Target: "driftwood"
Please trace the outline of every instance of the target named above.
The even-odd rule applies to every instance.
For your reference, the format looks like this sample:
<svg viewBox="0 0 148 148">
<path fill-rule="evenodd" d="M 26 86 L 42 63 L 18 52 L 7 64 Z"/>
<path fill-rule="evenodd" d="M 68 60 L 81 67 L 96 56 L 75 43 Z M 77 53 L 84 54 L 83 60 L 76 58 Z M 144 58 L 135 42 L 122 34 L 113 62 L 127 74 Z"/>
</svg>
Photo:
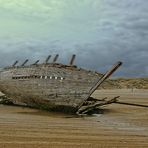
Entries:
<svg viewBox="0 0 148 148">
<path fill-rule="evenodd" d="M 115 103 L 117 100 L 117 98 L 121 97 L 119 96 L 115 96 L 117 97 L 112 98 L 114 99 L 106 100 L 106 98 L 101 100 L 98 100 L 92 103 L 92 105 L 88 100 L 88 103 L 85 102 L 86 105 L 85 105 L 82 106 L 77 112 L 77 114 L 86 114 L 91 111 L 92 111 L 101 106 L 103 106 L 109 104 Z M 86 104 L 91 104 L 89 105 Z"/>
<path fill-rule="evenodd" d="M 145 105 L 132 103 L 123 102 L 116 100 L 116 102 L 114 102 L 114 103 L 126 105 L 135 106 L 144 107 L 148 107 L 148 105 Z"/>
<path fill-rule="evenodd" d="M 144 105 L 140 104 L 131 103 L 119 101 L 117 99 L 121 96 L 117 96 L 112 99 L 108 100 L 107 101 L 107 97 L 106 97 L 102 99 L 95 99 L 91 97 L 88 99 L 88 101 L 83 104 L 83 105 L 77 112 L 78 115 L 85 114 L 89 113 L 89 112 L 93 111 L 99 107 L 110 104 L 114 103 L 119 104 L 128 105 L 133 106 L 144 107 L 148 108 L 148 105 Z"/>
</svg>

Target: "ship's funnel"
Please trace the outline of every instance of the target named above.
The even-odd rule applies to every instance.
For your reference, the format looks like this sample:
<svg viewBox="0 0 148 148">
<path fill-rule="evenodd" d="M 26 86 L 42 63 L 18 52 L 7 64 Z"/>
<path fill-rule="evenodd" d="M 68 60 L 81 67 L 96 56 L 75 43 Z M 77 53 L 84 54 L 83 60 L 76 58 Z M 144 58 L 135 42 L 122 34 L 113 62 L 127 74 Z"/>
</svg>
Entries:
<svg viewBox="0 0 148 148">
<path fill-rule="evenodd" d="M 75 60 L 76 56 L 77 55 L 73 54 L 69 64 L 72 65 L 73 65 Z"/>
<path fill-rule="evenodd" d="M 51 57 L 51 55 L 49 55 L 46 59 L 44 63 L 47 64 Z"/>
<path fill-rule="evenodd" d="M 36 61 L 36 62 L 31 65 L 37 65 L 39 62 L 39 60 Z"/>
<path fill-rule="evenodd" d="M 53 62 L 54 64 L 57 60 L 59 56 L 58 54 L 54 57 Z"/>
<path fill-rule="evenodd" d="M 27 58 L 21 66 L 25 66 L 25 65 L 29 60 Z"/>
<path fill-rule="evenodd" d="M 17 59 L 12 66 L 13 67 L 15 67 L 18 62 Z"/>
</svg>

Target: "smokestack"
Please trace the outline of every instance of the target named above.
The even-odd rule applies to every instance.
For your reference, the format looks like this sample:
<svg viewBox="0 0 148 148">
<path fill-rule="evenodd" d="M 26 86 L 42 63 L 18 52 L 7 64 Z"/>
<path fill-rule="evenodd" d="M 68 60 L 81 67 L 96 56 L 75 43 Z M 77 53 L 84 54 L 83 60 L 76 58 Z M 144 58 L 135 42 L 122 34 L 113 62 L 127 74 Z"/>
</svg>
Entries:
<svg viewBox="0 0 148 148">
<path fill-rule="evenodd" d="M 44 63 L 47 64 L 49 60 L 51 57 L 51 55 L 49 55 L 46 59 Z"/>
<path fill-rule="evenodd" d="M 25 65 L 29 60 L 27 58 L 21 66 L 25 66 Z"/>
<path fill-rule="evenodd" d="M 13 67 L 15 67 L 18 62 L 17 59 L 12 66 Z"/>
<path fill-rule="evenodd" d="M 31 65 L 35 65 L 39 63 L 39 60 L 36 61 L 36 62 Z"/>
<path fill-rule="evenodd" d="M 74 63 L 76 56 L 77 55 L 73 54 L 71 59 L 70 62 L 71 67 Z"/>
<path fill-rule="evenodd" d="M 59 56 L 58 54 L 54 57 L 53 62 L 54 64 L 57 60 Z"/>
</svg>

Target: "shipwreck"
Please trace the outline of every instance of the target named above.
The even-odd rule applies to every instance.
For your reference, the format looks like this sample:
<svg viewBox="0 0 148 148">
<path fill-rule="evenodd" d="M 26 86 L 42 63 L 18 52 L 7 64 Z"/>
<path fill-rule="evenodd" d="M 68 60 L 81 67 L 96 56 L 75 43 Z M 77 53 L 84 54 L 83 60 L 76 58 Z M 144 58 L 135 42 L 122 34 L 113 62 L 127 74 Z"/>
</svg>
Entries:
<svg viewBox="0 0 148 148">
<path fill-rule="evenodd" d="M 50 58 L 51 60 L 51 55 L 48 56 L 44 63 L 39 64 L 39 59 L 34 63 L 30 65 L 26 65 L 28 59 L 19 66 L 17 66 L 18 60 L 11 66 L 4 68 L 0 71 L 0 91 L 5 94 L 7 98 L 7 102 L 11 102 L 14 104 L 22 105 L 30 107 L 41 108 L 49 110 L 57 111 L 61 111 L 74 113 L 81 114 L 86 113 L 100 106 L 108 104 L 115 102 L 117 97 L 110 100 L 101 100 L 101 101 L 91 97 L 94 91 L 114 72 L 122 65 L 122 62 L 118 62 L 108 71 L 104 74 L 100 74 L 100 73 L 80 68 L 74 65 L 74 62 L 76 55 L 72 55 L 72 57 L 68 65 L 65 65 L 57 62 L 59 55 L 57 54 L 53 59 L 53 61 L 49 63 Z"/>
</svg>

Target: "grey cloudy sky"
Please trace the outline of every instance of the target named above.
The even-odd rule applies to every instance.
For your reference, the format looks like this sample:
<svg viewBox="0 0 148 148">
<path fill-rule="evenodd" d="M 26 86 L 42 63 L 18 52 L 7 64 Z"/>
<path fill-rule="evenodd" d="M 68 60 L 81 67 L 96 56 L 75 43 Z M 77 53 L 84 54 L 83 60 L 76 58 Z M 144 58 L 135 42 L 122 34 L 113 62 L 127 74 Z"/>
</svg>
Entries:
<svg viewBox="0 0 148 148">
<path fill-rule="evenodd" d="M 71 54 L 77 54 L 76 65 L 103 72 L 118 60 L 123 61 L 123 65 L 116 74 L 116 76 L 125 76 L 130 77 L 132 76 L 137 77 L 148 76 L 148 0 L 74 0 L 0 0 L 0 66 L 2 67 L 12 64 L 17 58 L 21 62 L 27 58 L 31 59 L 30 63 L 38 59 L 44 60 L 48 54 L 54 55 L 58 53 L 61 55 L 58 62 L 68 63 Z"/>
</svg>

